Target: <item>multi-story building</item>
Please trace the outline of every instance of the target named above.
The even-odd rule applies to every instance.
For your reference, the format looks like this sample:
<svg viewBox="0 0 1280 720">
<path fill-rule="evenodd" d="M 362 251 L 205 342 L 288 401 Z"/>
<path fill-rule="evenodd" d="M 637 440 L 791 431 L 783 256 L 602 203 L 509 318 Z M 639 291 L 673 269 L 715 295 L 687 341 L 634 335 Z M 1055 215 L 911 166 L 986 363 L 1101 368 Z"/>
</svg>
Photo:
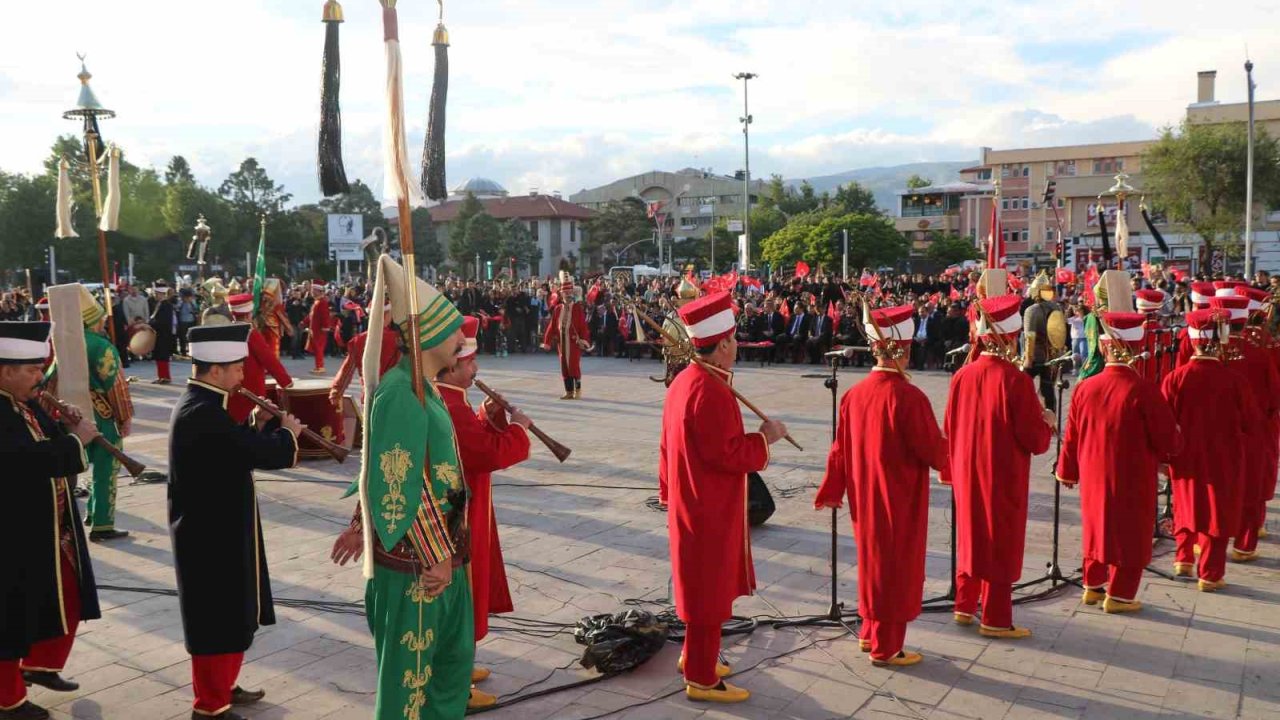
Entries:
<svg viewBox="0 0 1280 720">
<path fill-rule="evenodd" d="M 466 195 L 471 194 L 477 197 L 488 215 L 502 221 L 515 220 L 527 227 L 530 234 L 543 252 L 536 274 L 544 276 L 552 274 L 559 268 L 561 259 L 579 259 L 584 233 L 582 223 L 594 214 L 592 210 L 564 200 L 557 194 L 547 195 L 532 191 L 527 195 L 511 196 L 500 184 L 485 178 L 473 178 L 452 189 L 450 200 L 429 209 L 438 241 L 448 257 L 451 234 L 456 231 L 454 224 Z"/>
<path fill-rule="evenodd" d="M 985 238 L 989 232 L 990 208 L 993 186 L 985 168 L 975 167 L 961 170 L 961 181 L 899 191 L 897 215 L 894 219 L 895 228 L 911 242 L 912 255 L 922 254 L 934 239 L 955 235 L 974 239 Z M 978 179 L 986 173 L 987 180 Z"/>
<path fill-rule="evenodd" d="M 580 190 L 570 196 L 570 201 L 595 211 L 607 203 L 633 197 L 638 198 L 649 204 L 661 203 L 665 215 L 663 233 L 665 239 L 677 242 L 691 238 L 702 238 L 722 220 L 730 221 L 743 219 L 743 181 L 730 176 L 717 175 L 707 170 L 688 168 L 675 172 L 654 171 L 621 179 L 597 188 Z M 752 180 L 750 200 L 753 208 L 764 188 L 764 181 Z"/>
</svg>

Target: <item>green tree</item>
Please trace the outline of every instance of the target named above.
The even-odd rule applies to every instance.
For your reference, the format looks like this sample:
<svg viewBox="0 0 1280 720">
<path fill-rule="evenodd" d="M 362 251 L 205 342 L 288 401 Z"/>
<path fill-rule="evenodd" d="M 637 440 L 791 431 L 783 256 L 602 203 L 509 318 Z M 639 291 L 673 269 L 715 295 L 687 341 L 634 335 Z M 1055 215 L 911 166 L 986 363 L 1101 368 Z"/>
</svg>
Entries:
<svg viewBox="0 0 1280 720">
<path fill-rule="evenodd" d="M 977 260 L 982 256 L 971 239 L 954 234 L 933 238 L 924 253 L 926 258 L 941 265 L 948 266 L 958 264 L 968 260 Z"/>
<path fill-rule="evenodd" d="M 874 193 L 856 181 L 838 187 L 832 202 L 833 211 L 843 214 L 883 215 L 883 213 L 877 208 Z"/>
<path fill-rule="evenodd" d="M 0 237 L 5 238 L 0 244 L 0 268 L 34 268 L 47 267 L 46 249 L 54 243 L 55 215 L 55 182 L 46 175 L 29 176 L 23 175 L 6 175 L 4 187 L 0 195 Z M 58 246 L 61 253 L 61 242 Z"/>
<path fill-rule="evenodd" d="M 500 229 L 500 244 L 498 250 L 498 255 L 495 265 L 499 267 L 509 267 L 510 258 L 514 258 L 517 272 L 526 267 L 533 269 L 537 268 L 542 258 L 542 251 L 532 236 L 526 223 L 515 218 L 502 223 Z"/>
<path fill-rule="evenodd" d="M 1177 130 L 1166 126 L 1159 139 L 1143 156 L 1142 165 L 1144 188 L 1166 211 L 1169 220 L 1187 227 L 1204 241 L 1207 258 L 1217 246 L 1232 254 L 1238 253 L 1245 207 L 1247 127 L 1241 122 L 1209 125 L 1192 125 L 1185 122 Z M 1280 146 L 1263 128 L 1257 127 L 1255 141 L 1254 201 L 1264 206 L 1274 206 L 1280 202 Z"/>
<path fill-rule="evenodd" d="M 243 161 L 237 170 L 229 175 L 218 188 L 218 194 L 229 204 L 231 211 L 231 223 L 222 230 L 223 248 L 231 257 L 256 249 L 260 218 L 262 214 L 272 215 L 284 211 L 284 206 L 293 198 L 282 186 L 275 183 L 255 158 L 250 157 Z"/>
<path fill-rule="evenodd" d="M 850 213 L 843 215 L 825 217 L 812 226 L 804 241 L 806 250 L 803 260 L 830 268 L 841 266 L 843 259 L 843 234 L 847 229 L 849 238 L 849 267 L 892 265 L 906 257 L 910 246 L 889 220 L 878 215 Z"/>
<path fill-rule="evenodd" d="M 640 198 L 629 197 L 621 200 L 610 201 L 600 208 L 593 216 L 582 223 L 585 236 L 582 245 L 582 252 L 590 258 L 593 265 L 598 259 L 601 264 L 611 264 L 620 259 L 625 261 L 632 257 L 643 257 L 643 253 L 634 248 L 621 258 L 614 254 L 635 243 L 640 243 L 653 237 L 654 225 L 647 215 L 647 208 Z"/>
<path fill-rule="evenodd" d="M 906 181 L 906 186 L 908 190 L 914 190 L 932 185 L 932 180 L 913 173 Z"/>
<path fill-rule="evenodd" d="M 176 184 L 189 183 L 194 184 L 195 180 L 190 168 L 188 161 L 181 155 L 174 155 L 167 165 L 164 175 L 164 180 L 165 184 L 171 186 Z"/>
<path fill-rule="evenodd" d="M 437 236 L 428 208 L 415 208 L 411 212 L 416 259 L 421 267 L 431 266 L 438 269 L 445 263 L 446 255 Z M 391 237 L 396 238 L 396 232 L 394 228 L 388 228 Z"/>
<path fill-rule="evenodd" d="M 775 267 L 792 264 L 804 258 L 809 249 L 808 242 L 809 235 L 816 225 L 812 218 L 795 218 L 785 226 L 765 239 L 761 244 L 761 258 Z"/>
</svg>

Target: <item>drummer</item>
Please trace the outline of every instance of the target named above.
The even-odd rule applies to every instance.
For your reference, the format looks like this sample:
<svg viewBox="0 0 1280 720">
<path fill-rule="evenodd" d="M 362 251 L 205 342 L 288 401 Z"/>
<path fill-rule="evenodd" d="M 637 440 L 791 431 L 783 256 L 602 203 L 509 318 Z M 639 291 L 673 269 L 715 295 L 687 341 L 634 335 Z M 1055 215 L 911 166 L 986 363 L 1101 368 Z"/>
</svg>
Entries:
<svg viewBox="0 0 1280 720">
<path fill-rule="evenodd" d="M 266 339 L 254 326 L 250 331 L 247 340 L 249 353 L 244 362 L 244 371 L 243 388 L 262 398 L 266 392 L 266 375 L 269 374 L 283 390 L 293 385 L 293 380 Z M 253 312 L 253 296 L 247 293 L 228 296 L 227 302 L 236 322 L 249 322 Z M 253 402 L 239 395 L 231 395 L 228 400 L 228 412 L 237 424 L 244 424 L 254 407 Z"/>
</svg>

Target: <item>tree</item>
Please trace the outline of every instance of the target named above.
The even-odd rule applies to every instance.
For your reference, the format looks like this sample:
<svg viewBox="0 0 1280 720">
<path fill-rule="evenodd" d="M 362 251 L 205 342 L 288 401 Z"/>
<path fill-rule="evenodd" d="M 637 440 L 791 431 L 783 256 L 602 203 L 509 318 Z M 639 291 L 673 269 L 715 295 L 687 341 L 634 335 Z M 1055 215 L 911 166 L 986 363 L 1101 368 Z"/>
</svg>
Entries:
<svg viewBox="0 0 1280 720">
<path fill-rule="evenodd" d="M 169 186 L 187 183 L 194 184 L 195 181 L 188 162 L 182 155 L 176 155 L 168 162 L 164 175 L 164 183 Z"/>
<path fill-rule="evenodd" d="M 932 180 L 913 173 L 906 181 L 906 186 L 908 190 L 915 190 L 921 188 L 932 186 Z"/>
<path fill-rule="evenodd" d="M 640 243 L 653 237 L 654 224 L 648 217 L 645 203 L 638 198 L 630 197 L 620 200 L 610 201 L 603 206 L 591 217 L 581 223 L 585 236 L 581 249 L 584 254 L 593 259 L 599 257 L 602 264 L 608 264 L 619 258 L 615 255 L 606 259 L 603 255 L 620 252 L 634 243 Z M 629 250 L 627 256 L 631 256 L 635 250 Z"/>
<path fill-rule="evenodd" d="M 218 188 L 218 194 L 229 203 L 231 211 L 231 223 L 221 232 L 226 244 L 222 246 L 230 256 L 235 256 L 256 249 L 260 218 L 263 214 L 272 215 L 284 211 L 284 206 L 293 197 L 280 185 L 276 185 L 255 158 L 250 157 L 243 161 L 238 170 L 230 174 Z"/>
<path fill-rule="evenodd" d="M 856 181 L 852 181 L 837 188 L 832 204 L 833 210 L 841 214 L 854 214 L 877 215 L 882 214 L 876 205 L 876 200 L 872 191 L 864 187 Z"/>
<path fill-rule="evenodd" d="M 813 225 L 805 239 L 806 250 L 804 259 L 811 263 L 831 267 L 841 266 L 843 259 L 843 233 L 847 230 L 849 238 L 849 263 L 851 267 L 892 265 L 906 257 L 909 251 L 909 244 L 888 219 L 876 215 L 852 214 L 825 217 Z"/>
<path fill-rule="evenodd" d="M 479 256 L 481 262 L 496 260 L 502 238 L 502 230 L 501 223 L 490 215 L 480 206 L 479 211 L 466 217 L 461 212 L 451 226 L 449 255 L 460 269 L 474 268 L 475 256 Z M 470 210 L 464 203 L 463 212 Z M 476 205 L 481 205 L 471 196 Z"/>
<path fill-rule="evenodd" d="M 436 234 L 434 224 L 427 208 L 416 208 L 411 211 L 411 217 L 413 229 L 415 254 L 417 259 L 422 267 L 430 266 L 439 269 L 445 262 L 445 252 Z M 389 233 L 393 228 L 388 228 Z"/>
<path fill-rule="evenodd" d="M 1195 126 L 1184 122 L 1176 132 L 1171 126 L 1163 129 L 1160 139 L 1143 155 L 1142 166 L 1145 189 L 1165 210 L 1170 221 L 1187 226 L 1204 240 L 1206 260 L 1219 245 L 1231 255 L 1238 251 L 1245 207 L 1247 128 L 1243 122 Z M 1257 127 L 1255 141 L 1254 201 L 1264 206 L 1273 206 L 1280 201 L 1280 145 L 1261 127 Z"/>
<path fill-rule="evenodd" d="M 526 223 L 517 219 L 511 219 L 501 224 L 500 233 L 500 244 L 498 250 L 498 257 L 495 265 L 501 267 L 507 267 L 510 259 L 514 258 L 517 273 L 523 266 L 536 270 L 542 258 L 542 251 L 537 242 L 533 239 Z"/>
<path fill-rule="evenodd" d="M 797 218 L 761 242 L 761 258 L 775 267 L 792 264 L 804 258 L 808 250 L 808 237 L 815 225 L 810 218 Z"/>
<path fill-rule="evenodd" d="M 941 265 L 946 266 L 958 264 L 968 260 L 977 260 L 982 256 L 971 239 L 954 234 L 933 238 L 925 252 L 926 258 Z"/>
</svg>

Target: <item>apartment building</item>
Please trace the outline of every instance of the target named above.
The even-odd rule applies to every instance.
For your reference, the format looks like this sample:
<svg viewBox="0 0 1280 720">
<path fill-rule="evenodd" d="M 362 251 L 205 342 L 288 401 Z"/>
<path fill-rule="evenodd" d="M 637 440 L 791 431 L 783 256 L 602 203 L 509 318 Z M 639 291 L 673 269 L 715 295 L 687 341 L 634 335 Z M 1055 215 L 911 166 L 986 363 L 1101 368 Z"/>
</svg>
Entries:
<svg viewBox="0 0 1280 720">
<path fill-rule="evenodd" d="M 707 170 L 688 168 L 675 172 L 653 171 L 621 179 L 596 188 L 582 190 L 569 196 L 569 201 L 595 211 L 609 202 L 636 196 L 648 203 L 662 203 L 666 216 L 663 231 L 665 239 L 677 242 L 691 238 L 702 238 L 722 220 L 733 221 L 743 219 L 743 181 L 730 176 L 719 175 Z M 753 208 L 765 186 L 762 180 L 752 180 L 750 200 Z"/>
</svg>

